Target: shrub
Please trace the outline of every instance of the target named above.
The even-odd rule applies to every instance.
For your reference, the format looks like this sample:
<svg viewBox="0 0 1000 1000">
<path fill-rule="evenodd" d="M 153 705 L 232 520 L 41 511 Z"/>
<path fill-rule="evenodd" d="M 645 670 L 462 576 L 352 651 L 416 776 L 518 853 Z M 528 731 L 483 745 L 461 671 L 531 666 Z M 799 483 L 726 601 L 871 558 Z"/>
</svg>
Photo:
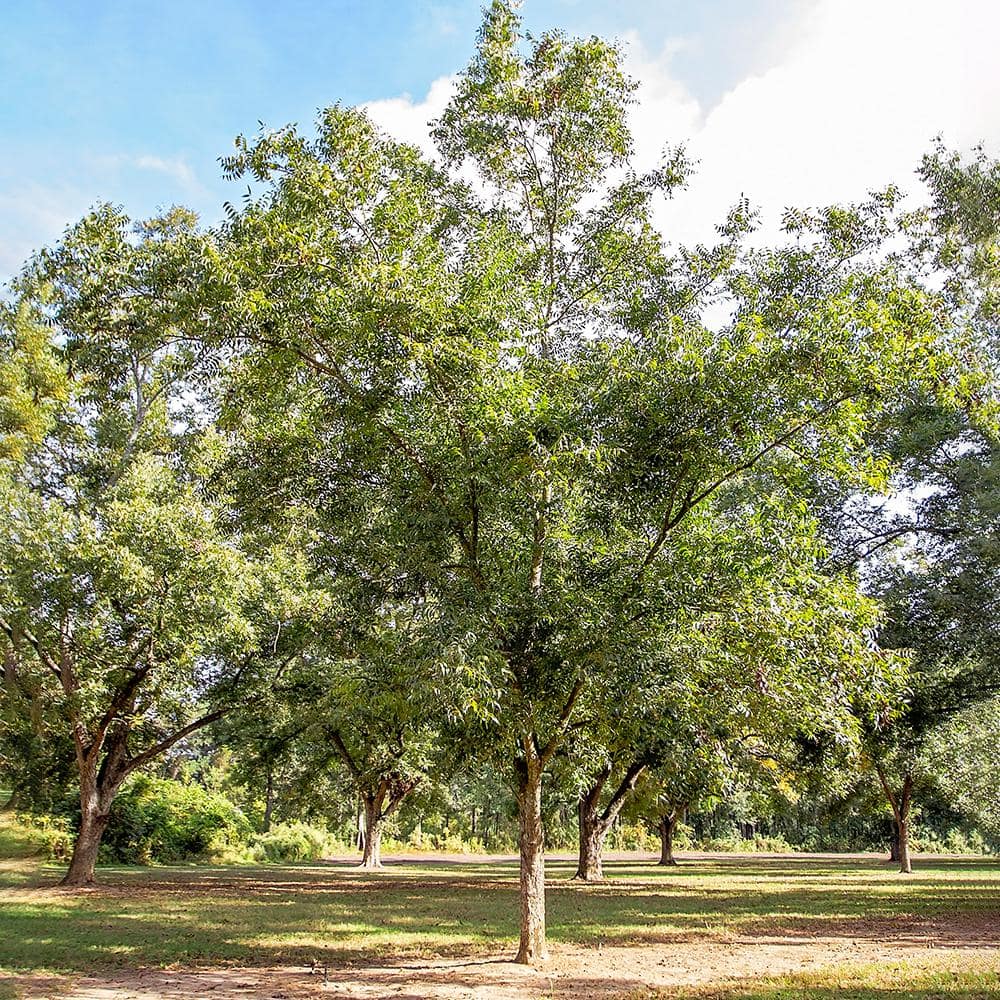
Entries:
<svg viewBox="0 0 1000 1000">
<path fill-rule="evenodd" d="M 200 787 L 171 780 L 141 776 L 128 783 L 116 798 L 101 849 L 102 860 L 130 864 L 167 863 L 218 858 L 247 843 L 252 833 L 249 822 L 240 810 L 223 796 Z"/>
<path fill-rule="evenodd" d="M 624 822 L 616 825 L 609 833 L 606 844 L 607 850 L 622 851 L 632 851 L 636 850 L 647 851 L 659 851 L 659 836 L 652 833 L 644 822 L 638 821 L 632 823 Z"/>
<path fill-rule="evenodd" d="M 66 817 L 41 814 L 17 813 L 5 830 L 6 836 L 2 838 L 2 854 L 6 857 L 18 856 L 23 854 L 38 855 L 59 861 L 68 859 L 72 851 L 74 835 L 70 821 Z"/>
<path fill-rule="evenodd" d="M 254 837 L 252 843 L 255 860 L 282 863 L 319 860 L 336 852 L 341 845 L 326 831 L 300 822 L 276 824 L 267 832 Z"/>
</svg>

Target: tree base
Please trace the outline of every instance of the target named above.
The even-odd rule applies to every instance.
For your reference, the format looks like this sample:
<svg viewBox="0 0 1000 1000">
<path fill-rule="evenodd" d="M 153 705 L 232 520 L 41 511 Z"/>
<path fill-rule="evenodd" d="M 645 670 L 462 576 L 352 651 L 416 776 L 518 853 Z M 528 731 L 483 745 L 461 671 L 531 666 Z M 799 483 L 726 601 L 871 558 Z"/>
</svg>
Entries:
<svg viewBox="0 0 1000 1000">
<path fill-rule="evenodd" d="M 548 962 L 550 958 L 549 954 L 547 950 L 538 955 L 532 955 L 520 949 L 514 959 L 514 963 L 523 965 L 532 966 L 543 963 Z"/>
<path fill-rule="evenodd" d="M 93 875 L 89 876 L 71 876 L 68 874 L 57 883 L 57 888 L 77 889 L 94 887 L 97 884 L 96 879 Z"/>
</svg>

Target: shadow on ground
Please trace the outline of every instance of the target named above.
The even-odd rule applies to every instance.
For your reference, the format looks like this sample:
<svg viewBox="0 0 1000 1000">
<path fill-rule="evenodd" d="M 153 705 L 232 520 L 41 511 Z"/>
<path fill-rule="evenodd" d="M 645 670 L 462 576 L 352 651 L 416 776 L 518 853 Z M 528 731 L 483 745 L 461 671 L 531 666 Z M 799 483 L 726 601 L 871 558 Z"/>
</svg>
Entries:
<svg viewBox="0 0 1000 1000">
<path fill-rule="evenodd" d="M 80 973 L 127 968 L 205 964 L 253 967 L 304 966 L 315 959 L 345 969 L 352 963 L 407 964 L 421 958 L 466 960 L 512 947 L 517 933 L 516 870 L 504 863 L 433 864 L 422 860 L 416 865 L 393 865 L 374 875 L 340 864 L 242 868 L 209 867 L 102 870 L 102 886 L 81 892 L 56 889 L 54 869 L 31 886 L 7 890 L 0 908 L 0 968 Z M 609 882 L 590 886 L 568 881 L 569 863 L 556 861 L 549 869 L 548 918 L 550 940 L 556 945 L 596 950 L 618 946 L 665 945 L 781 936 L 787 946 L 810 944 L 817 937 L 855 941 L 896 941 L 971 950 L 1000 947 L 1000 867 L 987 861 L 939 860 L 907 879 L 871 859 L 779 858 L 695 859 L 675 870 L 625 861 L 608 864 Z"/>
</svg>

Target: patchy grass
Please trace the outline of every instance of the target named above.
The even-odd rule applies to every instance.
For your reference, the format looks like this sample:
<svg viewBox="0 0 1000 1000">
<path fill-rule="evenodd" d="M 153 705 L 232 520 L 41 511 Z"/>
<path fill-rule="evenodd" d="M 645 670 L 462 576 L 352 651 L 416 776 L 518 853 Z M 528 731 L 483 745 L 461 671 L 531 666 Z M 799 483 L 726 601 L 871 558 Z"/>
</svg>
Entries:
<svg viewBox="0 0 1000 1000">
<path fill-rule="evenodd" d="M 511 946 L 517 934 L 517 884 L 514 864 L 431 862 L 391 866 L 375 876 L 345 865 L 316 864 L 276 867 L 103 868 L 99 888 L 76 892 L 53 887 L 62 871 L 51 865 L 38 866 L 0 901 L 0 969 L 79 973 L 136 966 L 305 964 L 316 957 L 338 964 L 493 953 Z M 981 926 L 991 913 L 1000 921 L 1000 863 L 973 859 L 922 861 L 913 877 L 900 876 L 878 860 L 743 856 L 692 861 L 672 870 L 634 861 L 608 863 L 609 882 L 594 886 L 569 882 L 572 865 L 560 860 L 549 864 L 548 925 L 552 943 L 589 946 L 694 942 L 748 934 L 821 935 L 874 940 L 947 917 L 959 938 L 963 918 Z M 765 999 L 789 994 L 824 996 L 830 984 L 776 981 L 739 996 Z"/>
<path fill-rule="evenodd" d="M 697 990 L 650 990 L 632 994 L 630 1000 L 995 1000 L 1000 994 L 1000 965 L 994 956 L 962 961 L 964 968 L 957 970 L 946 960 L 912 960 L 874 964 L 867 963 L 832 966 L 819 971 L 724 984 Z"/>
</svg>

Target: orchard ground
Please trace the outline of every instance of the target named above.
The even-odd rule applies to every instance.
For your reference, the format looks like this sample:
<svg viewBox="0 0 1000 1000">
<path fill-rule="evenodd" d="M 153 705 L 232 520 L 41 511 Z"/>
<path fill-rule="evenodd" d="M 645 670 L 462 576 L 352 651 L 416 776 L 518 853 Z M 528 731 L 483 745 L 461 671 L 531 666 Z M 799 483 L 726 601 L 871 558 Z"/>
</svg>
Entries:
<svg viewBox="0 0 1000 1000">
<path fill-rule="evenodd" d="M 510 998 L 828 998 L 1000 998 L 1000 859 L 919 857 L 915 874 L 903 877 L 874 855 L 686 855 L 678 868 L 658 868 L 648 857 L 613 855 L 606 867 L 609 880 L 596 886 L 571 882 L 572 859 L 554 856 L 548 863 L 548 923 L 552 961 L 533 969 L 515 966 L 517 870 L 513 858 L 413 856 L 391 860 L 380 873 L 360 872 L 351 858 L 294 866 L 102 868 L 97 888 L 71 891 L 55 888 L 61 869 L 32 857 L 30 843 L 7 824 L 0 842 L 0 997 L 65 997 L 110 1000 L 193 997 Z"/>
</svg>

